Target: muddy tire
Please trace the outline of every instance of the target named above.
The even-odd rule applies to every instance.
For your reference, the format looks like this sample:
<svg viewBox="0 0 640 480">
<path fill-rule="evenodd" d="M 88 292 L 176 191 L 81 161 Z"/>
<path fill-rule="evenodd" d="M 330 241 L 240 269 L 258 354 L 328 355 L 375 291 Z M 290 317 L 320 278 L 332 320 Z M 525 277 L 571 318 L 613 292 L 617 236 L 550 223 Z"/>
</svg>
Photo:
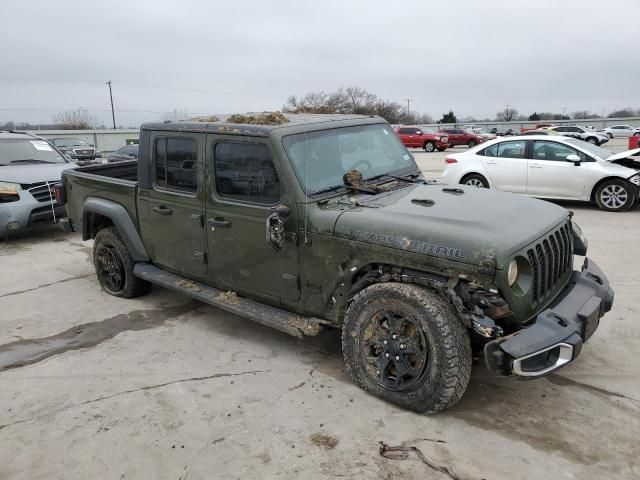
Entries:
<svg viewBox="0 0 640 480">
<path fill-rule="evenodd" d="M 463 395 L 470 377 L 472 356 L 469 335 L 451 305 L 435 293 L 419 286 L 395 283 L 381 283 L 369 287 L 357 294 L 348 308 L 342 330 L 342 347 L 347 371 L 359 387 L 387 401 L 418 412 L 437 413 L 455 404 Z"/>
<path fill-rule="evenodd" d="M 595 192 L 595 199 L 599 208 L 606 211 L 621 212 L 628 210 L 634 205 L 635 197 L 630 185 L 625 179 L 611 179 L 603 182 L 598 185 Z"/>
<path fill-rule="evenodd" d="M 111 226 L 100 230 L 95 237 L 93 253 L 93 262 L 100 285 L 109 294 L 117 297 L 134 298 L 146 294 L 150 289 L 150 283 L 133 276 L 134 262 L 123 240 L 115 227 Z"/>
</svg>

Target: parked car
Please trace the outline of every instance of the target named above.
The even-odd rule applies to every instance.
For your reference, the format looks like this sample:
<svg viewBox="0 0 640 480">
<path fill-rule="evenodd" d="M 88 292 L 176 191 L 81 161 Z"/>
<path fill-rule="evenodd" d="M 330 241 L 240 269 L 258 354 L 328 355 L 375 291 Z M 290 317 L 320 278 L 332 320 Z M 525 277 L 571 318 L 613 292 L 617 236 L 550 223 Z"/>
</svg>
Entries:
<svg viewBox="0 0 640 480">
<path fill-rule="evenodd" d="M 54 202 L 53 185 L 61 182 L 61 172 L 75 166 L 63 154 L 45 140 L 27 133 L 0 131 L 0 238 L 6 238 L 12 233 L 27 228 L 40 221 L 55 221 L 66 214 L 64 206 Z"/>
<path fill-rule="evenodd" d="M 79 164 L 87 163 L 93 161 L 97 157 L 95 146 L 81 139 L 73 137 L 62 137 L 58 138 L 53 138 L 48 141 L 55 146 L 72 160 Z"/>
<path fill-rule="evenodd" d="M 501 130 L 497 131 L 496 136 L 500 137 L 505 136 L 512 136 L 518 134 L 511 128 L 509 128 L 505 130 Z"/>
<path fill-rule="evenodd" d="M 448 141 L 449 145 L 453 146 L 460 145 L 466 145 L 471 148 L 485 141 L 484 138 L 471 131 L 466 130 L 457 128 L 443 128 L 439 133 L 448 137 Z"/>
<path fill-rule="evenodd" d="M 83 167 L 65 174 L 55 194 L 66 201 L 68 216 L 62 227 L 93 240 L 93 262 L 100 286 L 112 296 L 130 298 L 146 294 L 153 283 L 298 337 L 318 335 L 323 328 L 340 328 L 346 371 L 360 387 L 376 396 L 412 410 L 435 413 L 455 404 L 466 390 L 472 367 L 472 346 L 484 349 L 487 368 L 498 376 L 542 377 L 576 360 L 615 298 L 607 278 L 592 259 L 585 259 L 581 270 L 573 270 L 574 254 L 587 255 L 587 243 L 568 211 L 549 202 L 468 187 L 452 188 L 426 181 L 414 160 L 382 117 L 333 116 L 313 117 L 288 115 L 282 124 L 231 124 L 224 122 L 153 123 L 140 126 L 140 161 Z M 261 181 L 259 188 L 228 192 L 220 188 L 219 163 L 224 162 L 226 173 Z M 173 182 L 166 173 L 175 166 L 192 176 L 189 182 Z"/>
<path fill-rule="evenodd" d="M 113 152 L 109 155 L 107 159 L 108 163 L 123 161 L 133 160 L 137 160 L 138 156 L 138 145 L 127 145 Z"/>
<path fill-rule="evenodd" d="M 590 130 L 580 126 L 553 126 L 546 128 L 550 131 L 554 131 L 564 136 L 580 139 L 598 146 L 608 142 L 610 138 L 606 134 L 592 130 Z"/>
<path fill-rule="evenodd" d="M 609 211 L 625 211 L 637 204 L 640 184 L 640 149 L 632 150 L 617 154 L 578 139 L 563 137 L 550 137 L 541 135 L 497 140 L 460 154 L 446 156 L 447 167 L 442 177 L 447 183 L 462 184 L 511 192 L 542 198 L 596 202 L 601 209 Z"/>
<path fill-rule="evenodd" d="M 548 127 L 552 127 L 554 125 L 550 123 L 540 123 L 535 125 L 535 127 L 529 128 L 523 127 L 520 129 L 520 133 L 524 133 L 524 132 L 537 130 Z"/>
<path fill-rule="evenodd" d="M 540 128 L 542 129 L 534 130 L 526 130 L 519 133 L 518 136 L 540 135 L 560 136 L 561 134 L 553 130 L 546 128 Z"/>
<path fill-rule="evenodd" d="M 636 136 L 640 136 L 640 129 L 627 125 L 615 125 L 610 127 L 603 129 L 603 132 L 611 138 L 625 137 Z"/>
<path fill-rule="evenodd" d="M 408 148 L 422 148 L 427 152 L 432 152 L 436 150 L 443 151 L 450 146 L 447 135 L 442 133 L 437 133 L 433 130 L 422 127 L 412 126 L 404 126 L 396 129 L 396 132 L 404 145 Z"/>
</svg>

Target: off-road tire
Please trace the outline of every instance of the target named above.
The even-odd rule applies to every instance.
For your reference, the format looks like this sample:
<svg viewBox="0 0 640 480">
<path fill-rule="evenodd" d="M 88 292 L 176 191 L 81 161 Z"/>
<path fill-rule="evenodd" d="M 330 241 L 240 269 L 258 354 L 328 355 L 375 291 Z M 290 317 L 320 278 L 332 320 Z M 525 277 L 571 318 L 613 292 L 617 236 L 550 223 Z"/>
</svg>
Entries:
<svg viewBox="0 0 640 480">
<path fill-rule="evenodd" d="M 106 292 L 113 296 L 125 298 L 133 298 L 141 296 L 149 292 L 151 285 L 150 283 L 134 276 L 133 271 L 135 263 L 115 226 L 111 226 L 101 229 L 95 236 L 93 252 L 93 261 L 97 276 L 101 286 Z M 101 268 L 99 259 L 100 253 L 102 248 L 107 248 L 115 254 L 116 260 L 120 261 L 124 278 L 122 287 L 117 289 L 110 288 L 105 279 Z"/>
<path fill-rule="evenodd" d="M 428 141 L 423 145 L 423 150 L 424 148 L 425 152 L 431 152 L 435 151 L 436 147 L 434 142 Z"/>
<path fill-rule="evenodd" d="M 358 293 L 353 299 L 346 313 L 342 331 L 342 348 L 347 372 L 358 386 L 378 397 L 390 402 L 415 411 L 430 414 L 442 411 L 458 402 L 467 388 L 471 372 L 472 356 L 469 335 L 451 305 L 437 294 L 424 288 L 415 285 L 395 283 L 381 283 L 369 287 Z M 374 315 L 387 308 L 402 310 L 415 319 L 426 339 L 428 361 L 420 377 L 408 388 L 401 390 L 390 390 L 367 371 L 367 365 L 363 358 L 365 341 L 363 337 L 368 322 Z"/>
<path fill-rule="evenodd" d="M 595 199 L 599 208 L 606 211 L 615 212 L 623 212 L 629 210 L 634 205 L 635 197 L 629 182 L 623 179 L 609 179 L 599 184 L 596 189 L 595 194 Z M 626 201 L 617 205 L 615 201 L 608 203 L 603 196 L 607 191 L 616 191 L 621 192 L 622 188 L 626 193 Z"/>
<path fill-rule="evenodd" d="M 489 183 L 485 177 L 480 174 L 474 174 L 469 174 L 465 176 L 461 179 L 460 184 L 472 186 L 479 188 L 484 188 L 489 189 L 490 187 Z"/>
</svg>

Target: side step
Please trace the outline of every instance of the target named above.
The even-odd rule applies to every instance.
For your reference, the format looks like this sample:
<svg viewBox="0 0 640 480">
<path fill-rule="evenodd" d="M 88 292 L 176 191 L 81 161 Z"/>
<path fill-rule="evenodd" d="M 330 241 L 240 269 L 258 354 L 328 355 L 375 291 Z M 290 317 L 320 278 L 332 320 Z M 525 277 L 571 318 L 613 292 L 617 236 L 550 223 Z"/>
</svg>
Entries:
<svg viewBox="0 0 640 480">
<path fill-rule="evenodd" d="M 157 285 L 180 293 L 214 306 L 283 332 L 298 338 L 303 338 L 304 335 L 311 336 L 317 335 L 320 331 L 322 326 L 330 326 L 330 322 L 316 318 L 297 315 L 287 311 L 238 296 L 232 292 L 226 292 L 163 270 L 151 264 L 145 263 L 137 263 L 134 268 L 134 275 L 137 277 Z"/>
</svg>

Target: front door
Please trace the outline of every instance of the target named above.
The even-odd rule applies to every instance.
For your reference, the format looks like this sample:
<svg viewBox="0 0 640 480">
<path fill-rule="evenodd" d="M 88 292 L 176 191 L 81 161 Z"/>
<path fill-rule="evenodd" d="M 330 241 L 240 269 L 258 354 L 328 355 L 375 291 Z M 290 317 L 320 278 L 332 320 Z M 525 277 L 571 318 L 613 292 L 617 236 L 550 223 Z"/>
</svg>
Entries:
<svg viewBox="0 0 640 480">
<path fill-rule="evenodd" d="M 140 227 L 144 244 L 153 262 L 168 270 L 183 274 L 204 275 L 207 270 L 205 251 L 204 218 L 204 189 L 202 183 L 204 176 L 202 169 L 204 154 L 204 135 L 171 132 L 164 134 L 157 132 L 151 136 L 151 187 L 147 190 L 139 190 Z"/>
<path fill-rule="evenodd" d="M 534 196 L 577 199 L 581 199 L 585 193 L 585 176 L 590 166 L 586 154 L 561 143 L 549 140 L 537 140 L 533 142 L 531 157 L 528 161 L 528 171 L 527 194 Z M 580 166 L 576 166 L 573 162 L 565 160 L 570 155 L 578 155 L 581 160 Z"/>
<path fill-rule="evenodd" d="M 238 292 L 256 293 L 267 297 L 293 301 L 297 300 L 300 294 L 298 274 L 297 219 L 294 200 L 287 196 L 286 189 L 281 182 L 269 143 L 260 139 L 218 136 L 210 135 L 207 141 L 207 174 L 206 225 L 210 279 L 213 284 Z M 286 242 L 278 249 L 267 238 L 267 220 L 272 212 L 272 208 L 279 205 L 287 205 L 291 211 L 285 221 Z"/>
</svg>

